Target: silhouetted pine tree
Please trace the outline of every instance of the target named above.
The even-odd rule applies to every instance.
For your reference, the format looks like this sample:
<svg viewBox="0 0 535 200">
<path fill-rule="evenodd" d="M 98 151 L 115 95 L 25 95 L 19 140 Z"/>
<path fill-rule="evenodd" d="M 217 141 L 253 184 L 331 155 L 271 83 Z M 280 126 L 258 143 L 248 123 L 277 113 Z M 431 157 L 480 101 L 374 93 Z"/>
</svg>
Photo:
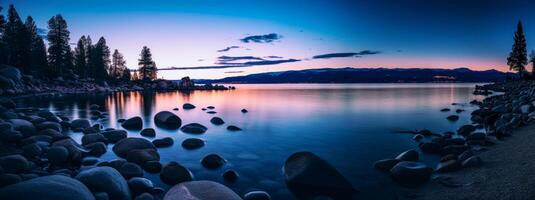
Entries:
<svg viewBox="0 0 535 200">
<path fill-rule="evenodd" d="M 21 68 L 24 71 L 28 71 L 29 60 L 30 50 L 30 45 L 31 41 L 27 30 L 25 26 L 13 5 L 10 5 L 8 11 L 8 20 L 5 26 L 4 39 L 6 43 L 7 48 L 7 52 L 8 64 Z"/>
<path fill-rule="evenodd" d="M 108 73 L 111 79 L 122 79 L 126 69 L 126 62 L 123 56 L 116 48 L 112 56 L 112 63 L 111 65 Z"/>
<path fill-rule="evenodd" d="M 48 52 L 49 53 L 48 58 L 50 70 L 49 71 L 50 75 L 54 77 L 57 76 L 63 76 L 66 71 L 72 66 L 72 53 L 69 44 L 69 37 L 70 33 L 67 28 L 67 24 L 61 15 L 58 14 L 50 19 L 48 22 L 48 27 L 49 31 L 47 35 L 49 45 Z"/>
<path fill-rule="evenodd" d="M 527 48 L 526 41 L 521 21 L 519 21 L 517 25 L 517 30 L 514 36 L 514 43 L 512 47 L 512 51 L 510 53 L 507 59 L 507 63 L 510 67 L 511 71 L 512 70 L 518 71 L 521 78 L 525 77 L 524 76 L 525 68 L 525 64 L 526 66 L 528 61 L 527 56 Z"/>
<path fill-rule="evenodd" d="M 47 61 L 46 48 L 42 37 L 39 35 L 37 27 L 32 17 L 28 16 L 25 24 L 26 28 L 30 37 L 30 45 L 29 66 L 30 70 L 34 72 L 43 72 L 47 67 Z"/>
<path fill-rule="evenodd" d="M 75 73 L 81 78 L 86 78 L 87 76 L 87 68 L 88 70 L 87 63 L 87 57 L 86 46 L 87 42 L 85 36 L 82 36 L 77 43 L 77 45 L 75 48 L 74 55 L 75 69 Z"/>
<path fill-rule="evenodd" d="M 139 79 L 143 80 L 144 81 L 148 81 L 155 80 L 157 77 L 157 68 L 155 63 L 152 59 L 152 56 L 149 48 L 145 46 L 144 46 L 140 55 L 142 57 L 138 60 L 139 70 L 138 68 L 139 74 Z"/>
<path fill-rule="evenodd" d="M 531 76 L 532 79 L 535 78 L 535 50 L 532 50 L 529 56 L 529 62 L 532 63 L 532 69 L 531 74 L 532 78 Z"/>
<path fill-rule="evenodd" d="M 5 28 L 6 22 L 3 14 L 0 14 L 0 64 L 7 64 L 8 59 L 6 43 L 5 42 Z M 0 6 L 0 12 L 2 11 L 3 7 Z"/>
<path fill-rule="evenodd" d="M 109 68 L 110 64 L 110 52 L 109 48 L 106 44 L 104 37 L 101 37 L 95 46 L 91 53 L 91 57 L 90 62 L 92 63 L 93 77 L 97 80 L 103 80 L 107 78 L 108 76 L 107 72 Z"/>
</svg>

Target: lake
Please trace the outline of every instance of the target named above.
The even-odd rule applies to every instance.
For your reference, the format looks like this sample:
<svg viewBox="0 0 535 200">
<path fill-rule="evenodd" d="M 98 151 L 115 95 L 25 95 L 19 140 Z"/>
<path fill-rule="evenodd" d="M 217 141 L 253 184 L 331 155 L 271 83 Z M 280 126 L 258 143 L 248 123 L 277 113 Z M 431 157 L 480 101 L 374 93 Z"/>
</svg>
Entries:
<svg viewBox="0 0 535 200">
<path fill-rule="evenodd" d="M 197 180 L 213 180 L 225 184 L 241 195 L 252 189 L 266 190 L 275 199 L 294 199 L 290 191 L 286 189 L 282 172 L 282 167 L 287 157 L 297 151 L 311 151 L 329 162 L 343 174 L 360 191 L 359 198 L 366 199 L 394 199 L 397 185 L 387 175 L 374 169 L 372 165 L 376 160 L 394 157 L 403 151 L 413 148 L 417 149 L 417 143 L 412 140 L 412 135 L 391 133 L 398 130 L 428 129 L 435 132 L 455 131 L 461 125 L 470 123 L 470 112 L 477 108 L 467 103 L 474 99 L 480 99 L 484 97 L 472 95 L 475 84 L 436 83 L 438 84 L 252 84 L 235 85 L 237 90 L 219 91 L 165 92 L 123 92 L 106 95 L 83 95 L 43 98 L 45 97 L 18 99 L 18 105 L 47 108 L 55 112 L 63 113 L 72 119 L 81 118 L 89 118 L 89 104 L 102 105 L 110 117 L 91 122 L 101 124 L 105 127 L 120 128 L 117 119 L 141 116 L 144 120 L 144 127 L 154 127 L 158 133 L 156 138 L 171 137 L 175 140 L 173 147 L 159 149 L 162 165 L 174 160 L 190 169 Z M 201 135 L 186 134 L 178 130 L 172 131 L 158 128 L 154 125 L 153 117 L 157 112 L 166 110 L 177 114 L 184 124 L 196 122 L 208 126 L 208 131 Z M 201 166 L 200 161 L 205 154 L 216 153 L 225 158 L 228 162 L 224 167 L 216 170 L 208 170 Z M 192 137 L 206 139 L 206 146 L 196 150 L 185 150 L 180 145 L 183 140 Z M 236 183 L 225 183 L 220 175 L 227 169 L 234 169 L 241 175 Z M 455 109 L 464 109 L 457 122 L 446 121 L 447 116 L 455 113 Z M 219 116 L 227 123 L 223 126 L 212 125 L 209 120 L 214 116 Z M 100 158 L 101 161 L 116 159 L 111 149 L 112 145 L 108 145 L 108 152 Z M 157 186 L 170 188 L 161 182 L 157 173 L 148 175 Z M 228 132 L 225 125 L 236 125 L 244 130 L 237 132 Z M 423 156 L 423 162 L 434 163 L 440 158 L 433 156 Z M 192 103 L 198 107 L 191 110 L 182 110 L 182 103 Z M 209 114 L 200 109 L 209 106 L 215 106 L 216 114 Z M 128 131 L 129 137 L 141 137 L 138 131 Z M 69 133 L 79 142 L 83 133 Z M 441 108 L 452 108 L 451 112 L 440 112 Z M 244 114 L 239 111 L 243 108 L 250 111 Z M 179 111 L 173 111 L 178 106 Z"/>
</svg>

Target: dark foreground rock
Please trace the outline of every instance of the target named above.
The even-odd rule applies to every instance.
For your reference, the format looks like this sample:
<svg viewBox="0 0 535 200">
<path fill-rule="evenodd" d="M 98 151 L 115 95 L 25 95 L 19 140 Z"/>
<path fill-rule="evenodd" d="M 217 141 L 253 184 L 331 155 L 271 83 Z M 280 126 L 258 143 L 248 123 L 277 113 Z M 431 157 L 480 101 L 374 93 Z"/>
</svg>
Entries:
<svg viewBox="0 0 535 200">
<path fill-rule="evenodd" d="M 168 111 L 161 111 L 154 116 L 154 121 L 156 125 L 163 128 L 172 129 L 178 129 L 182 124 L 182 120 L 176 115 Z"/>
<path fill-rule="evenodd" d="M 145 139 L 141 138 L 127 138 L 120 140 L 112 149 L 117 156 L 125 158 L 127 155 L 127 153 L 133 150 L 138 149 L 156 149 L 156 147 L 149 141 Z"/>
<path fill-rule="evenodd" d="M 169 185 L 174 185 L 187 181 L 192 181 L 193 179 L 193 175 L 188 169 L 176 162 L 170 162 L 162 168 L 162 170 L 160 174 L 160 179 L 165 183 Z"/>
<path fill-rule="evenodd" d="M 286 161 L 283 169 L 288 187 L 298 198 L 305 199 L 309 199 L 318 196 L 328 196 L 335 199 L 350 199 L 357 192 L 346 178 L 331 165 L 326 161 L 312 153 L 308 152 L 298 152 L 291 155 Z"/>
<path fill-rule="evenodd" d="M 130 190 L 126 181 L 120 173 L 116 169 L 109 167 L 96 167 L 94 168 L 88 169 L 80 172 L 76 177 L 76 179 L 83 183 L 93 192 L 105 192 L 109 195 L 110 199 L 123 200 L 131 200 Z"/>
<path fill-rule="evenodd" d="M 11 200 L 74 200 L 72 199 L 81 200 L 95 200 L 94 196 L 88 188 L 78 180 L 68 177 L 60 175 L 53 175 L 49 176 L 45 176 L 36 178 L 10 185 L 0 189 L 0 199 Z"/>
<path fill-rule="evenodd" d="M 401 183 L 406 184 L 419 184 L 428 181 L 434 169 L 428 167 L 423 163 L 407 161 L 403 161 L 395 165 L 390 171 L 393 178 Z"/>
<path fill-rule="evenodd" d="M 143 126 L 142 118 L 138 116 L 137 116 L 135 117 L 134 117 L 127 119 L 122 123 L 122 127 L 126 129 L 133 130 L 141 130 Z"/>
<path fill-rule="evenodd" d="M 187 199 L 196 200 L 242 200 L 242 198 L 235 193 L 230 189 L 225 186 L 215 182 L 209 181 L 189 181 L 177 185 L 171 188 L 164 196 L 164 200 L 189 200 Z"/>
<path fill-rule="evenodd" d="M 222 166 L 226 163 L 225 159 L 224 159 L 220 156 L 216 154 L 208 154 L 210 155 L 206 155 L 201 161 L 201 164 L 205 167 L 209 169 L 214 169 L 218 168 Z"/>
</svg>

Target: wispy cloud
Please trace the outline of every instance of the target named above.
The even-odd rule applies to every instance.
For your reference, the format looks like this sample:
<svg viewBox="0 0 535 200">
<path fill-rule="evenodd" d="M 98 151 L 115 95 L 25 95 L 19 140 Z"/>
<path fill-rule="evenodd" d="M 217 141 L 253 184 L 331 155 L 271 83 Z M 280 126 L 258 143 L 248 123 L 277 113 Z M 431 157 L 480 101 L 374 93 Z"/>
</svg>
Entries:
<svg viewBox="0 0 535 200">
<path fill-rule="evenodd" d="M 249 56 L 221 56 L 219 57 L 218 58 L 218 63 L 219 63 L 223 64 L 227 62 L 231 62 L 243 60 L 265 60 L 259 57 Z"/>
<path fill-rule="evenodd" d="M 373 55 L 383 53 L 379 51 L 363 50 L 364 51 L 356 52 L 339 53 L 335 53 L 325 54 L 313 56 L 313 59 L 325 59 L 331 58 L 350 57 L 360 57 L 368 55 Z"/>
<path fill-rule="evenodd" d="M 227 47 L 223 49 L 216 51 L 219 52 L 226 52 L 232 49 L 236 48 L 240 48 L 240 46 L 229 46 L 231 47 Z"/>
<path fill-rule="evenodd" d="M 273 42 L 282 38 L 282 35 L 280 35 L 275 33 L 271 33 L 269 34 L 261 35 L 257 35 L 249 36 L 241 39 L 239 40 L 245 43 L 253 42 L 256 43 L 269 43 Z"/>
<path fill-rule="evenodd" d="M 245 71 L 227 71 L 223 73 L 233 74 L 238 73 L 242 73 Z"/>
<path fill-rule="evenodd" d="M 225 59 L 231 58 L 235 60 L 228 62 L 224 62 L 218 61 L 216 64 L 218 65 L 211 66 L 207 66 L 185 67 L 177 67 L 163 68 L 159 70 L 189 70 L 210 69 L 214 69 L 235 68 L 250 67 L 257 66 L 270 65 L 274 65 L 284 63 L 298 62 L 302 60 L 296 59 L 287 59 L 275 60 L 255 59 L 259 57 L 246 56 L 234 57 L 224 56 Z M 242 61 L 244 60 L 248 60 L 250 61 L 243 62 L 239 62 L 237 61 Z M 242 58 L 240 59 L 234 59 L 236 58 Z M 247 59 L 242 59 L 244 58 L 249 58 Z M 252 58 L 254 59 L 249 59 Z"/>
</svg>

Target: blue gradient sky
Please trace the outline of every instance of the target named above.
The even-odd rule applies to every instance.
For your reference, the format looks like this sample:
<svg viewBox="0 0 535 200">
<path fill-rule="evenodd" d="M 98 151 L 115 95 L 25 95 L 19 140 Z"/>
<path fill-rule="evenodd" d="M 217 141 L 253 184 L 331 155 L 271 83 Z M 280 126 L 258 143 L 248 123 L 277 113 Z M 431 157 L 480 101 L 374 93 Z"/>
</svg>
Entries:
<svg viewBox="0 0 535 200">
<path fill-rule="evenodd" d="M 91 35 L 95 43 L 103 35 L 112 49 L 119 49 L 125 56 L 129 68 L 137 68 L 137 61 L 142 46 L 147 45 L 151 50 L 158 67 L 173 67 L 226 66 L 227 68 L 193 69 L 160 72 L 159 77 L 174 79 L 187 75 L 194 78 L 215 78 L 271 71 L 329 67 L 424 67 L 445 68 L 468 67 L 475 69 L 490 69 L 507 70 L 505 58 L 510 50 L 517 20 L 523 19 L 529 48 L 534 48 L 532 39 L 535 34 L 535 4 L 528 1 L 462 1 L 458 0 L 442 1 L 407 0 L 403 1 L 385 0 L 362 1 L 354 0 L 181 0 L 174 1 L 158 0 L 147 1 L 135 0 L 126 1 L 90 0 L 71 1 L 60 0 L 5 0 L 0 2 L 5 9 L 12 2 L 23 17 L 30 15 L 37 21 L 39 27 L 46 28 L 46 21 L 52 16 L 59 13 L 66 17 L 71 33 L 71 42 L 75 43 L 81 35 Z M 220 56 L 252 56 L 268 60 L 281 60 L 296 59 L 301 61 L 270 65 L 242 64 L 237 67 L 230 67 L 216 58 Z M 317 55 L 335 53 L 357 53 L 364 50 L 380 51 L 380 54 L 324 59 L 311 59 Z M 239 40 L 249 36 L 271 34 L 282 35 L 281 39 L 265 43 L 245 43 Z M 224 52 L 217 51 L 231 46 L 241 46 Z M 252 60 L 238 60 L 232 63 L 243 63 Z M 270 58 L 266 56 L 279 56 L 283 58 Z"/>
</svg>

